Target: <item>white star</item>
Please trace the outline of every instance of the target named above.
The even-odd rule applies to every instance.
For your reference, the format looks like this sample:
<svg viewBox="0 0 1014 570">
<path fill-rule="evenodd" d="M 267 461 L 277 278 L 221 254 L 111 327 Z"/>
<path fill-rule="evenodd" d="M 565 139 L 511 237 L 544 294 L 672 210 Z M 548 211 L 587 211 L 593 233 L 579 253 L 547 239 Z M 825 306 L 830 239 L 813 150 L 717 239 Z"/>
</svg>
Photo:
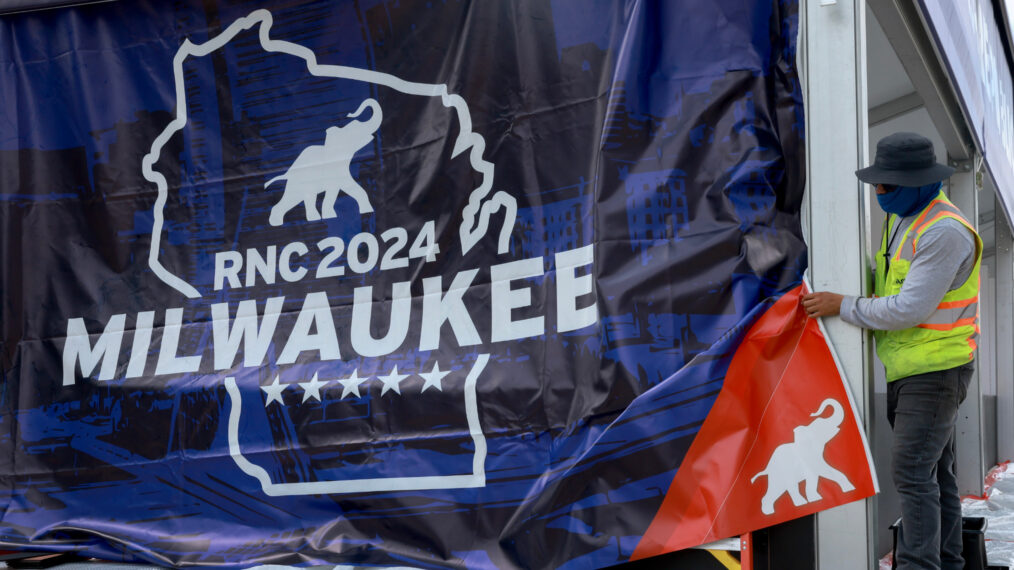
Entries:
<svg viewBox="0 0 1014 570">
<path fill-rule="evenodd" d="M 400 382 L 410 375 L 398 374 L 397 366 L 396 365 L 388 376 L 377 376 L 383 382 L 383 386 L 381 394 L 383 396 L 390 388 L 400 395 Z"/>
<path fill-rule="evenodd" d="M 327 385 L 330 382 L 318 382 L 318 373 L 315 373 L 311 380 L 309 382 L 299 383 L 304 390 L 304 396 L 302 401 L 305 402 L 312 397 L 320 401 L 321 399 L 319 390 L 323 386 Z"/>
<path fill-rule="evenodd" d="M 442 387 L 441 382 L 442 378 L 449 374 L 451 371 L 440 371 L 438 363 L 435 363 L 433 369 L 427 373 L 420 373 L 419 376 L 424 378 L 425 382 L 421 391 L 423 392 L 430 387 L 434 387 L 440 391 L 442 391 Z"/>
<path fill-rule="evenodd" d="M 279 384 L 279 376 L 276 375 L 273 383 L 267 386 L 261 386 L 261 389 L 267 394 L 267 398 L 265 402 L 265 408 L 273 401 L 277 401 L 280 405 L 284 405 L 281 396 L 282 392 L 288 387 L 288 384 Z"/>
<path fill-rule="evenodd" d="M 351 393 L 354 393 L 357 398 L 361 397 L 359 390 L 359 386 L 368 380 L 369 376 L 365 378 L 358 377 L 358 369 L 355 369 L 350 377 L 337 380 L 344 386 L 341 396 L 342 400 Z"/>
</svg>

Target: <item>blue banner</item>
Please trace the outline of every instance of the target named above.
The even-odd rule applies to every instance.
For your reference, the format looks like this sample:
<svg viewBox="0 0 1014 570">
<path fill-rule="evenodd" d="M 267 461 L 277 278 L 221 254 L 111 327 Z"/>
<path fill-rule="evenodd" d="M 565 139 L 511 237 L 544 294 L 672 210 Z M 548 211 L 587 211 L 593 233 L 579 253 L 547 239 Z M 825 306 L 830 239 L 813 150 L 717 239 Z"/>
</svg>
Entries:
<svg viewBox="0 0 1014 570">
<path fill-rule="evenodd" d="M 628 561 L 663 502 L 682 461 L 722 387 L 726 370 L 747 329 L 779 296 L 799 283 L 807 259 L 799 222 L 804 170 L 802 93 L 794 70 L 797 6 L 792 0 L 358 1 L 137 1 L 16 14 L 0 19 L 0 311 L 3 388 L 0 398 L 0 545 L 168 565 L 357 564 L 429 567 L 598 567 Z"/>
</svg>

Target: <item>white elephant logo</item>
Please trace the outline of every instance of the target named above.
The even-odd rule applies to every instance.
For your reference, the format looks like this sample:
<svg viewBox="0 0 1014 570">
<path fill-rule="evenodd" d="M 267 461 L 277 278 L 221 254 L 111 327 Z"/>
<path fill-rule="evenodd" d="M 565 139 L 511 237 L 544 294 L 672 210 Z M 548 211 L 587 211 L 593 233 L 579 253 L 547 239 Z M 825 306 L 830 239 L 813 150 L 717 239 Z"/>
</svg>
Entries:
<svg viewBox="0 0 1014 570">
<path fill-rule="evenodd" d="M 794 439 L 775 448 L 765 468 L 751 478 L 751 484 L 764 474 L 768 479 L 768 488 L 760 503 L 762 512 L 769 515 L 775 513 L 774 504 L 783 494 L 788 493 L 794 506 L 798 507 L 822 499 L 817 489 L 820 477 L 829 479 L 837 484 L 843 492 L 853 491 L 855 487 L 842 472 L 828 464 L 823 456 L 826 444 L 840 432 L 840 425 L 844 417 L 843 407 L 838 401 L 828 398 L 823 401 L 817 411 L 810 416 L 818 418 L 810 423 L 793 428 Z M 828 407 L 832 409 L 830 417 L 820 417 Z M 800 494 L 800 483 L 805 483 L 805 496 Z"/>
<path fill-rule="evenodd" d="M 200 44 L 185 39 L 173 60 L 173 83 L 175 87 L 175 117 L 153 141 L 149 153 L 142 159 L 142 173 L 145 179 L 155 184 L 158 192 L 152 212 L 152 230 L 147 263 L 157 278 L 191 299 L 201 298 L 202 293 L 182 274 L 174 273 L 163 265 L 163 234 L 166 229 L 165 210 L 171 187 L 165 176 L 156 166 L 165 147 L 189 123 L 186 77 L 183 64 L 190 58 L 206 56 L 222 48 L 245 30 L 258 29 L 257 35 L 263 52 L 286 54 L 300 58 L 309 74 L 318 77 L 351 80 L 392 89 L 404 94 L 437 99 L 449 110 L 457 126 L 450 158 L 466 156 L 471 167 L 476 172 L 475 183 L 462 210 L 459 230 L 461 253 L 467 253 L 497 225 L 496 215 L 503 214 L 497 242 L 497 254 L 507 254 L 518 211 L 516 199 L 507 192 L 493 188 L 495 165 L 483 157 L 487 146 L 484 138 L 473 130 L 472 118 L 466 99 L 449 91 L 448 85 L 411 82 L 380 71 L 319 63 L 315 53 L 307 47 L 270 37 L 274 18 L 268 10 L 259 9 L 235 21 L 222 33 Z M 269 181 L 266 186 L 286 179 L 284 195 L 270 211 L 269 224 L 280 226 L 286 213 L 303 202 L 307 221 L 335 217 L 335 201 L 342 190 L 357 201 L 361 214 L 374 212 L 366 193 L 350 174 L 350 164 L 354 154 L 372 140 L 382 120 L 381 107 L 376 100 L 368 99 L 350 117 L 354 120 L 342 127 L 334 126 L 326 128 L 324 144 L 306 147 L 284 174 Z M 372 115 L 364 120 L 355 120 L 369 106 Z M 323 193 L 322 213 L 317 210 L 316 200 Z"/>
<path fill-rule="evenodd" d="M 368 107 L 373 114 L 365 121 L 355 120 L 342 127 L 332 126 L 325 130 L 325 141 L 323 145 L 311 145 L 301 152 L 284 174 L 271 179 L 264 185 L 265 189 L 279 180 L 286 180 L 283 196 L 270 212 L 269 223 L 273 226 L 282 225 L 284 214 L 303 202 L 307 222 L 336 217 L 335 204 L 340 192 L 344 191 L 357 202 L 361 214 L 373 212 L 373 208 L 365 191 L 351 175 L 351 163 L 356 152 L 371 143 L 382 121 L 382 111 L 378 102 L 371 98 L 365 100 L 355 112 L 349 114 L 348 118 L 357 119 Z M 324 197 L 320 213 L 316 206 L 317 197 L 323 193 Z"/>
</svg>

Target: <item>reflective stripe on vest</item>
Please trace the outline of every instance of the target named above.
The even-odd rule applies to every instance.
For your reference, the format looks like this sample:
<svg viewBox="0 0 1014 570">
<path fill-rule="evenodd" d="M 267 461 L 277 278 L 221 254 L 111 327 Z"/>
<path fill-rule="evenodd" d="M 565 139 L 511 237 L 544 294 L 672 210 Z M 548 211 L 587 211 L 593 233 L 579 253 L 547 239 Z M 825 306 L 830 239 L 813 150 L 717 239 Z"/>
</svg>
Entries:
<svg viewBox="0 0 1014 570">
<path fill-rule="evenodd" d="M 956 289 L 947 292 L 933 313 L 922 323 L 910 328 L 898 331 L 875 331 L 878 355 L 886 367 L 888 381 L 917 374 L 956 367 L 973 359 L 979 327 L 978 322 L 979 276 L 982 248 L 981 239 L 955 206 L 941 193 L 917 217 L 904 232 L 898 248 L 888 262 L 888 234 L 900 220 L 894 215 L 889 216 L 880 250 L 877 255 L 876 296 L 896 295 L 900 292 L 918 248 L 919 239 L 932 225 L 946 218 L 956 219 L 973 233 L 976 245 L 976 260 L 968 279 Z"/>
</svg>

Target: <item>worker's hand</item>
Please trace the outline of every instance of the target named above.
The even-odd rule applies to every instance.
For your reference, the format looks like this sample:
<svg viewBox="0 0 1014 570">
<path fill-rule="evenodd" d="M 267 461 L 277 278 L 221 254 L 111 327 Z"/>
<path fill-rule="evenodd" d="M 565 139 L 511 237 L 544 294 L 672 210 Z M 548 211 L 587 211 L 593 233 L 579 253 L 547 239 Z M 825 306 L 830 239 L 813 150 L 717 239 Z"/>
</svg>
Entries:
<svg viewBox="0 0 1014 570">
<path fill-rule="evenodd" d="M 813 292 L 802 297 L 801 302 L 809 317 L 814 318 L 828 316 L 835 316 L 839 314 L 843 295 L 830 292 Z"/>
</svg>

